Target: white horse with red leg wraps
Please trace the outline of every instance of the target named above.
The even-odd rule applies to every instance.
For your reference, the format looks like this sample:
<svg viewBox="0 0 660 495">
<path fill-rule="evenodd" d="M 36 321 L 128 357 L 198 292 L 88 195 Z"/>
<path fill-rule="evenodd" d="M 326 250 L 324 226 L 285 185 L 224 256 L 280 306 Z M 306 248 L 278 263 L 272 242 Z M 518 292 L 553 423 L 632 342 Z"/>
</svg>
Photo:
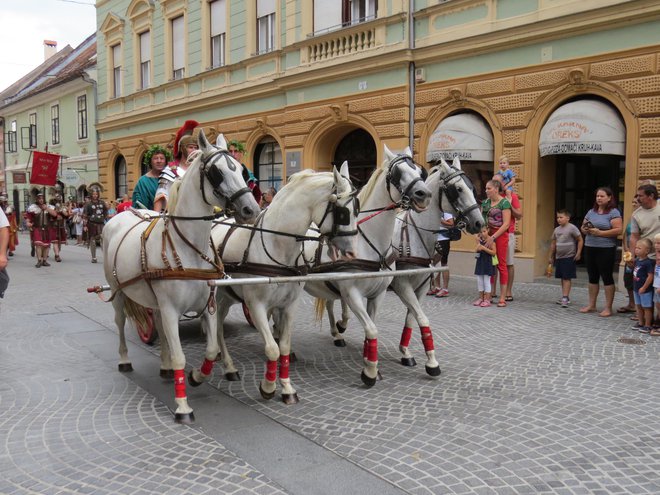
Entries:
<svg viewBox="0 0 660 495">
<path fill-rule="evenodd" d="M 153 211 L 123 212 L 110 219 L 103 232 L 105 276 L 113 292 L 112 301 L 120 337 L 120 371 L 130 371 L 132 367 L 128 359 L 124 331 L 126 317 L 125 310 L 133 311 L 148 308 L 156 309 L 161 321 L 164 338 L 161 342 L 163 359 L 170 359 L 174 372 L 175 400 L 176 404 L 175 421 L 187 423 L 194 421 L 193 412 L 187 401 L 184 369 L 186 362 L 179 337 L 179 319 L 184 313 L 192 311 L 200 314 L 207 339 L 204 364 L 189 376 L 192 385 L 197 385 L 209 376 L 218 351 L 216 320 L 208 311 L 207 306 L 216 300 L 207 283 L 208 278 L 218 278 L 223 272 L 209 244 L 214 208 L 233 204 L 238 222 L 253 222 L 260 210 L 242 176 L 242 165 L 228 153 L 224 137 L 219 136 L 217 146 L 212 146 L 201 131 L 198 141 L 200 153 L 179 181 L 176 197 L 170 196 L 170 213 L 164 217 Z M 162 368 L 167 369 L 169 363 L 162 363 Z"/>
<path fill-rule="evenodd" d="M 305 171 L 293 175 L 256 222 L 253 230 L 235 229 L 223 223 L 214 227 L 211 236 L 225 264 L 225 271 L 235 277 L 254 275 L 301 275 L 301 268 L 298 263 L 301 251 L 300 243 L 312 223 L 317 224 L 321 237 L 327 241 L 329 258 L 336 261 L 340 255 L 347 259 L 354 257 L 357 213 L 358 209 L 355 191 L 349 178 L 348 167 L 345 161 L 339 173 L 335 168 L 332 173 Z M 248 307 L 253 323 L 264 341 L 267 360 L 265 376 L 260 385 L 260 393 L 266 400 L 274 397 L 279 360 L 279 378 L 284 403 L 290 404 L 298 402 L 297 394 L 289 378 L 289 369 L 292 322 L 302 288 L 300 284 L 289 283 L 273 285 L 249 285 L 218 288 L 218 330 L 225 375 L 231 381 L 239 378 L 224 340 L 224 321 L 232 304 L 245 303 Z M 274 339 L 269 324 L 269 314 L 277 313 L 277 327 L 279 334 L 279 345 Z"/>
<path fill-rule="evenodd" d="M 356 259 L 336 268 L 345 271 L 368 271 L 393 270 L 396 253 L 392 250 L 391 242 L 396 216 L 396 209 L 401 206 L 422 210 L 428 206 L 431 197 L 431 193 L 421 177 L 422 169 L 414 163 L 409 147 L 401 154 L 394 154 L 385 146 L 385 159 L 381 167 L 376 170 L 358 196 L 360 203 L 360 219 L 358 229 Z M 337 299 L 345 301 L 364 327 L 365 337 L 363 354 L 365 365 L 361 374 L 362 382 L 370 387 L 375 384 L 378 374 L 378 354 L 377 339 L 378 331 L 374 320 L 379 306 L 385 296 L 385 292 L 393 277 L 378 278 L 352 281 L 318 282 L 305 283 L 305 290 L 317 298 L 317 316 L 322 316 L 323 308 L 327 303 L 328 314 L 332 313 L 332 302 Z"/>
<path fill-rule="evenodd" d="M 454 217 L 457 227 L 466 229 L 471 234 L 479 233 L 484 222 L 480 207 L 474 196 L 474 187 L 461 168 L 459 159 L 455 158 L 451 167 L 443 160 L 432 168 L 426 182 L 433 195 L 429 208 L 421 212 L 410 211 L 402 212 L 397 216 L 392 242 L 399 252 L 399 256 L 396 262 L 396 271 L 414 268 L 427 267 L 431 265 L 439 227 L 443 212 L 451 213 Z M 426 334 L 431 335 L 430 322 L 423 310 L 420 303 L 427 290 L 430 275 L 395 276 L 391 286 L 407 309 L 406 317 L 399 348 L 402 354 L 401 363 L 406 366 L 417 365 L 408 348 L 412 333 L 413 322 L 418 321 L 423 341 Z M 426 368 L 428 373 L 432 375 L 436 361 L 434 349 L 428 347 L 424 340 L 427 361 Z"/>
</svg>

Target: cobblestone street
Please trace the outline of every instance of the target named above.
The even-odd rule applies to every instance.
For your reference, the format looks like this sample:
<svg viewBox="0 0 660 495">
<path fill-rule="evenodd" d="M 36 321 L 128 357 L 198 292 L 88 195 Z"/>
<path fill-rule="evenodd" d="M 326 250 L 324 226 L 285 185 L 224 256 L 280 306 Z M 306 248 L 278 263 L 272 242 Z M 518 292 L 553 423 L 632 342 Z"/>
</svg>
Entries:
<svg viewBox="0 0 660 495">
<path fill-rule="evenodd" d="M 555 305 L 560 289 L 552 284 L 516 284 L 514 301 L 506 308 L 473 308 L 476 283 L 468 277 L 452 277 L 448 299 L 427 298 L 425 306 L 431 322 L 442 374 L 437 380 L 425 374 L 423 348 L 416 328 L 411 347 L 419 366 L 407 369 L 399 364 L 398 344 L 405 311 L 395 295 L 389 292 L 378 319 L 381 380 L 370 390 L 360 383 L 363 331 L 353 317 L 345 334 L 347 348 L 333 347 L 327 324 L 313 321 L 314 301 L 306 294 L 300 302 L 293 343 L 298 360 L 291 366 L 291 378 L 301 402 L 288 407 L 278 399 L 263 401 L 257 388 L 264 371 L 263 345 L 256 331 L 247 325 L 239 306 L 234 306 L 227 321 L 228 344 L 243 380 L 228 383 L 217 366 L 211 383 L 187 391 L 197 420 L 193 426 L 175 425 L 171 411 L 174 397 L 173 384 L 158 377 L 158 345 L 145 346 L 129 328 L 129 353 L 136 371 L 126 374 L 117 373 L 117 338 L 111 306 L 84 292 L 86 287 L 104 282 L 102 264 L 91 264 L 88 251 L 69 245 L 63 251 L 64 262 L 37 269 L 29 255 L 29 240 L 21 235 L 19 250 L 8 266 L 12 281 L 0 308 L 0 369 L 5 377 L 0 387 L 0 492 L 4 494 L 50 494 L 87 493 L 110 494 L 258 493 L 325 494 L 348 493 L 375 494 L 660 493 L 660 400 L 660 339 L 634 333 L 628 314 L 605 318 L 577 312 L 586 301 L 586 289 L 575 288 L 569 309 Z M 182 338 L 189 365 L 200 366 L 204 345 L 198 320 L 182 322 Z M 625 303 L 621 294 L 616 295 L 615 308 Z"/>
</svg>

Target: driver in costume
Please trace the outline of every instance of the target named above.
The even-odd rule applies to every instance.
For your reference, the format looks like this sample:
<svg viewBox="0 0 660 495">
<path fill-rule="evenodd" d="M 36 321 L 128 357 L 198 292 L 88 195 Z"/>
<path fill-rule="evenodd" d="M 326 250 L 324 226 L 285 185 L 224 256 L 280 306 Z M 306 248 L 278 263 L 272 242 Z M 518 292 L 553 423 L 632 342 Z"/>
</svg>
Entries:
<svg viewBox="0 0 660 495">
<path fill-rule="evenodd" d="M 88 234 L 89 245 L 92 257 L 91 263 L 97 263 L 96 251 L 97 245 L 97 241 L 101 240 L 102 230 L 108 215 L 108 208 L 104 201 L 100 200 L 100 188 L 91 188 L 91 201 L 84 206 L 83 215 L 83 221 L 84 229 Z"/>
<path fill-rule="evenodd" d="M 154 211 L 161 212 L 166 210 L 170 187 L 177 177 L 182 177 L 196 156 L 194 152 L 198 150 L 198 135 L 201 128 L 198 122 L 193 120 L 187 120 L 177 132 L 175 137 L 173 150 L 174 160 L 170 162 L 160 175 L 158 187 L 155 194 L 154 201 Z"/>
<path fill-rule="evenodd" d="M 59 194 L 49 202 L 49 207 L 51 208 L 55 215 L 49 216 L 48 228 L 49 230 L 49 238 L 53 247 L 56 262 L 61 262 L 62 260 L 60 256 L 61 245 L 66 243 L 67 236 L 66 227 L 66 219 L 70 216 L 70 212 L 66 205 L 62 203 L 62 199 Z"/>
</svg>

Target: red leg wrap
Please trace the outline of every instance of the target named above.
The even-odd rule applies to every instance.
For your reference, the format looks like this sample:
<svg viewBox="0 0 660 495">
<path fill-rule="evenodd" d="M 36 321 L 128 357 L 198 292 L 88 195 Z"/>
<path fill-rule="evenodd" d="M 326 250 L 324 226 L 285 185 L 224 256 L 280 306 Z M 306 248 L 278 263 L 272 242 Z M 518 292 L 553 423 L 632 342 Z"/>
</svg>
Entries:
<svg viewBox="0 0 660 495">
<path fill-rule="evenodd" d="M 377 339 L 366 339 L 365 342 L 366 357 L 368 361 L 374 362 L 378 361 L 378 346 Z"/>
<path fill-rule="evenodd" d="M 433 338 L 430 327 L 421 327 L 421 336 L 425 351 L 434 351 L 434 343 Z"/>
<path fill-rule="evenodd" d="M 174 371 L 174 380 L 175 394 L 175 398 L 186 398 L 186 393 L 185 372 L 182 368 Z"/>
<path fill-rule="evenodd" d="M 211 361 L 205 358 L 203 363 L 201 367 L 201 373 L 204 375 L 210 375 L 212 371 L 214 365 L 214 361 Z"/>
<path fill-rule="evenodd" d="M 267 371 L 265 377 L 267 381 L 273 382 L 276 380 L 277 372 L 277 361 L 275 360 L 269 360 L 267 363 Z"/>
<path fill-rule="evenodd" d="M 363 358 L 365 358 L 366 359 L 368 355 L 368 343 L 367 339 L 364 340 L 363 349 Z"/>
<path fill-rule="evenodd" d="M 408 348 L 411 338 L 413 329 L 410 327 L 404 327 L 402 333 L 400 342 L 400 346 Z"/>
<path fill-rule="evenodd" d="M 285 379 L 289 378 L 289 374 L 290 356 L 288 355 L 282 355 L 280 356 L 280 360 L 279 375 L 280 379 Z"/>
</svg>

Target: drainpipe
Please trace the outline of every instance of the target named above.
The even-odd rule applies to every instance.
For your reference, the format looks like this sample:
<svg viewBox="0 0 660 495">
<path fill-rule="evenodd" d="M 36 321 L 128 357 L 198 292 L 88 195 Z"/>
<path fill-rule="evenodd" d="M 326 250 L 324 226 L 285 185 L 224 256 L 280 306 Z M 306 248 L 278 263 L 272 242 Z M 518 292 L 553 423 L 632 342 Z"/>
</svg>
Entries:
<svg viewBox="0 0 660 495">
<path fill-rule="evenodd" d="M 409 63 L 409 146 L 411 150 L 414 150 L 414 137 L 415 115 L 415 94 L 416 90 L 415 73 L 414 53 L 415 43 L 414 16 L 414 0 L 408 0 L 408 6 L 407 19 L 408 35 L 409 51 L 411 55 L 411 60 Z"/>
<path fill-rule="evenodd" d="M 97 174 L 97 178 L 96 182 L 100 181 L 99 180 L 99 161 L 98 154 L 99 142 L 99 138 L 97 128 L 98 121 L 97 104 L 98 97 L 97 82 L 94 78 L 90 77 L 88 73 L 84 70 L 81 75 L 83 81 L 92 85 L 93 102 L 94 114 L 94 128 L 95 140 L 96 156 Z"/>
</svg>

